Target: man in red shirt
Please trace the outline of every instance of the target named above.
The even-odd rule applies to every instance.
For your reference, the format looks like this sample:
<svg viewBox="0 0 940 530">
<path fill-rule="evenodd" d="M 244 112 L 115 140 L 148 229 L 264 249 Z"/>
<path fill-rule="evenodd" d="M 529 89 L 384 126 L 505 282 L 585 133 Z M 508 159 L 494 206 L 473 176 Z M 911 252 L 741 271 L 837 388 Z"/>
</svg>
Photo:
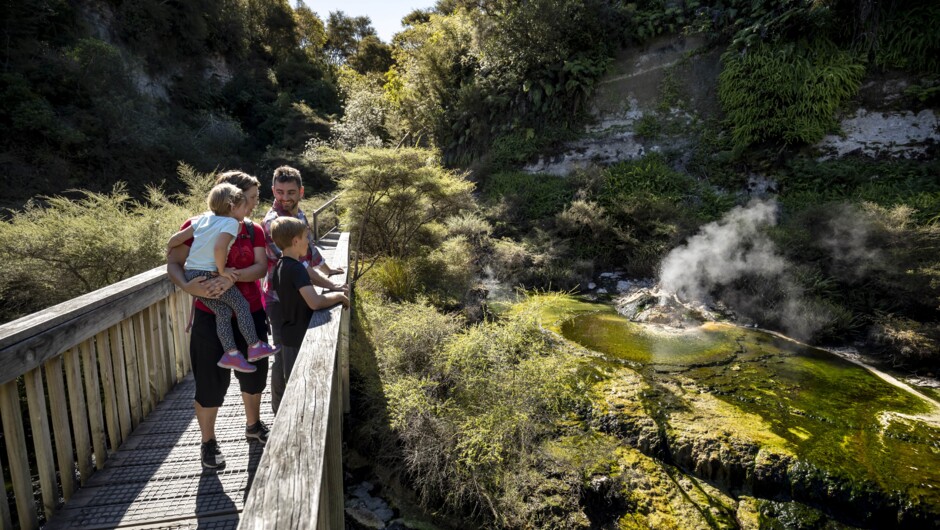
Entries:
<svg viewBox="0 0 940 530">
<path fill-rule="evenodd" d="M 274 267 L 281 256 L 281 251 L 274 242 L 271 236 L 271 223 L 280 216 L 291 216 L 299 219 L 310 228 L 304 212 L 300 209 L 300 201 L 303 197 L 304 191 L 300 171 L 289 166 L 281 166 L 274 171 L 272 182 L 273 204 L 263 220 L 268 268 L 264 284 L 264 293 L 265 307 L 271 327 L 273 345 L 282 345 L 281 331 L 283 320 L 277 293 L 272 284 L 272 276 Z M 325 289 L 347 292 L 348 286 L 331 281 L 328 276 L 341 273 L 342 269 L 332 269 L 322 257 L 316 247 L 311 231 L 307 230 L 308 251 L 301 261 L 307 270 L 312 284 Z M 287 381 L 284 368 L 293 364 L 292 360 L 286 364 L 279 354 L 274 360 L 271 376 L 272 410 L 277 412 Z"/>
</svg>

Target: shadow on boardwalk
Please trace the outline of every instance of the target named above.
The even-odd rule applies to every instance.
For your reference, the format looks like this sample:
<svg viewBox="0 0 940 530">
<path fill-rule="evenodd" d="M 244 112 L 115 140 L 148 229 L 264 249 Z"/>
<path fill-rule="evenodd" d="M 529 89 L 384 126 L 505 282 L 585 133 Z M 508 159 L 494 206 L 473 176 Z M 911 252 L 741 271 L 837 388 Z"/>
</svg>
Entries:
<svg viewBox="0 0 940 530">
<path fill-rule="evenodd" d="M 226 460 L 225 469 L 204 471 L 200 461 L 200 434 L 193 407 L 194 383 L 191 374 L 174 388 L 116 452 L 110 456 L 104 469 L 97 472 L 55 516 L 45 528 L 49 529 L 80 528 L 97 529 L 121 527 L 187 529 L 235 529 L 256 468 L 261 458 L 263 446 L 256 442 L 246 442 L 244 435 L 244 411 L 237 382 L 233 377 L 223 406 L 219 411 L 216 427 L 217 438 Z M 266 390 L 261 404 L 262 420 L 271 425 L 273 421 L 270 404 L 270 394 Z"/>
</svg>

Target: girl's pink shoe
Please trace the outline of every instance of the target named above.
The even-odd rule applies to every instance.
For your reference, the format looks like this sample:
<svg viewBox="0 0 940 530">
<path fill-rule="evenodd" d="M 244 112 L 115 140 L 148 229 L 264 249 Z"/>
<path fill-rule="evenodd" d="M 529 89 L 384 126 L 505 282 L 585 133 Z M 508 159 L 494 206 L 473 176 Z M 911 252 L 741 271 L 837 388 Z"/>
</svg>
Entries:
<svg viewBox="0 0 940 530">
<path fill-rule="evenodd" d="M 260 342 L 255 346 L 250 346 L 248 349 L 248 353 L 247 358 L 250 363 L 268 357 L 277 353 L 281 350 L 281 347 L 274 347 L 264 342 Z"/>
<path fill-rule="evenodd" d="M 240 352 L 236 352 L 232 354 L 224 354 L 217 364 L 219 367 L 235 370 L 240 372 L 249 373 L 255 372 L 258 368 L 251 364 L 250 364 Z"/>
</svg>

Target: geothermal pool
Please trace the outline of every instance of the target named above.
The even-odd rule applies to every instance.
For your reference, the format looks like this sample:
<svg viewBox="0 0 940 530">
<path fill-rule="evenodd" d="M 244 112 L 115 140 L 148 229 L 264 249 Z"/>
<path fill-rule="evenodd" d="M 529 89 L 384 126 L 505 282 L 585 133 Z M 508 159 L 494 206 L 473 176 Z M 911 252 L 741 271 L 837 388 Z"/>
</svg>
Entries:
<svg viewBox="0 0 940 530">
<path fill-rule="evenodd" d="M 727 323 L 707 323 L 694 328 L 678 329 L 634 323 L 619 315 L 612 306 L 562 298 L 542 308 L 542 325 L 594 356 L 597 370 L 591 374 L 592 422 L 602 432 L 617 439 L 620 445 L 636 449 L 662 466 L 671 467 L 715 487 L 707 503 L 718 507 L 707 526 L 724 527 L 721 514 L 740 509 L 742 499 L 752 504 L 758 518 L 766 516 L 802 527 L 814 520 L 824 525 L 883 527 L 935 528 L 940 518 L 940 407 L 930 396 L 894 384 L 870 370 L 831 353 L 772 334 Z M 621 528 L 651 523 L 624 517 Z"/>
</svg>

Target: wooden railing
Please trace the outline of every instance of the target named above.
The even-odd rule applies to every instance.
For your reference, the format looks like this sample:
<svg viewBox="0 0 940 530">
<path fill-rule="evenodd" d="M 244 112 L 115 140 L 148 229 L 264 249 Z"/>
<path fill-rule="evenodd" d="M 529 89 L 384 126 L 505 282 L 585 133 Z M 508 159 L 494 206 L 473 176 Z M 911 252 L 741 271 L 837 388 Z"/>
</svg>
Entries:
<svg viewBox="0 0 940 530">
<path fill-rule="evenodd" d="M 21 528 L 38 528 L 39 502 L 46 519 L 99 469 L 144 418 L 189 371 L 188 334 L 183 332 L 191 298 L 172 285 L 162 266 L 0 327 L 0 410 L 9 474 L 2 478 L 13 486 L 17 520 Z M 315 312 L 312 319 L 244 509 L 241 528 L 343 528 L 344 518 L 341 452 L 342 412 L 349 410 L 348 377 L 349 310 L 339 307 Z M 334 267 L 348 268 L 349 233 L 343 233 L 330 261 Z M 6 495 L 0 495 L 0 529 L 12 527 L 13 514 Z M 26 397 L 28 422 L 22 417 L 20 380 Z M 33 478 L 38 476 L 39 492 L 34 496 Z M 31 433 L 32 452 L 27 445 L 27 432 Z"/>
<path fill-rule="evenodd" d="M 33 490 L 33 477 L 38 475 L 40 503 L 47 521 L 61 501 L 68 501 L 79 483 L 84 484 L 96 469 L 102 469 L 110 451 L 115 451 L 167 392 L 189 372 L 188 337 L 183 331 L 190 299 L 171 285 L 163 265 L 110 286 L 0 326 L 0 412 L 10 476 L 2 477 L 13 484 L 17 520 L 21 528 L 38 528 L 37 500 Z M 12 513 L 6 495 L 0 495 L 0 528 L 12 528 Z M 19 382 L 23 382 L 27 404 L 28 424 L 22 417 Z M 32 451 L 27 448 L 27 427 L 31 433 Z"/>
<path fill-rule="evenodd" d="M 348 405 L 348 352 L 349 310 L 338 306 L 314 313 L 288 383 L 269 439 L 255 475 L 240 521 L 239 529 L 313 528 L 341 530 L 344 526 L 344 512 L 341 450 L 342 412 Z M 330 262 L 332 266 L 348 269 L 349 233 L 342 233 Z M 345 275 L 332 279 L 345 281 Z"/>
<path fill-rule="evenodd" d="M 338 217 L 339 219 L 339 204 L 337 201 L 341 194 L 337 194 L 331 198 L 312 212 L 312 226 L 314 241 L 319 241 L 321 236 L 333 229 L 339 226 Z M 336 219 L 335 223 L 324 230 L 324 228 L 320 222 L 320 218 L 324 211 L 325 211 L 332 206 L 333 210 L 333 214 Z"/>
</svg>

